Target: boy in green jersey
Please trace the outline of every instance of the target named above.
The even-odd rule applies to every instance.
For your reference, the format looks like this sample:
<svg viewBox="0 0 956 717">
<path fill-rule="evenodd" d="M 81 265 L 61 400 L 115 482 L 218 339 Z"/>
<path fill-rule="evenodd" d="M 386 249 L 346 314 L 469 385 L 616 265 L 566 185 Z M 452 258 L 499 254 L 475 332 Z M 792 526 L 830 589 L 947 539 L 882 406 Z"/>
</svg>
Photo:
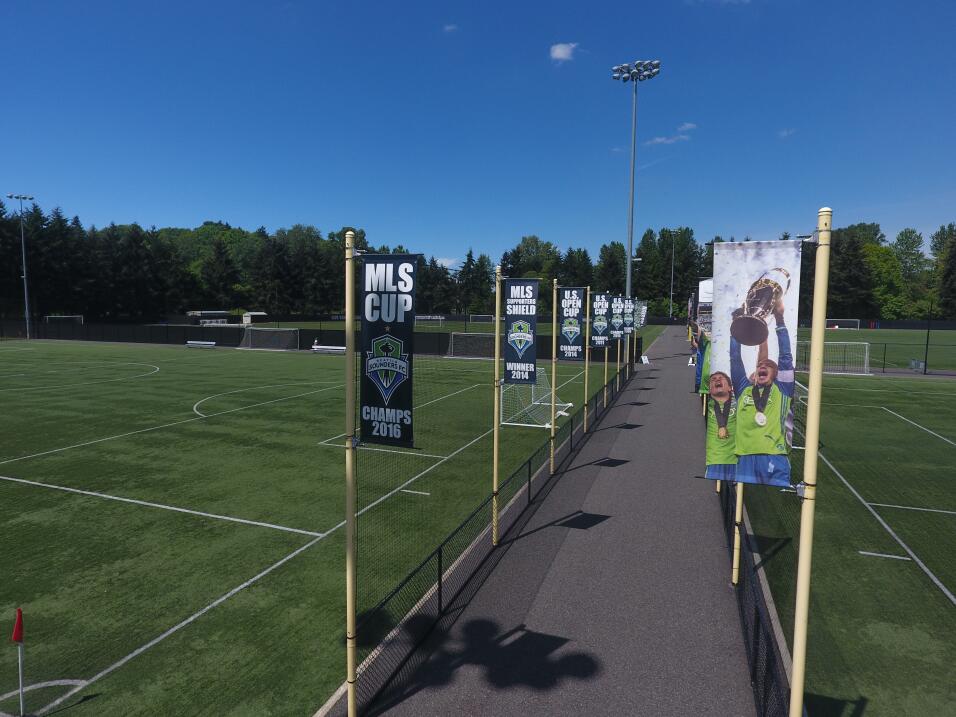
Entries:
<svg viewBox="0 0 956 717">
<path fill-rule="evenodd" d="M 773 311 L 776 326 L 775 333 L 778 344 L 779 365 L 768 358 L 766 341 L 760 346 L 756 369 L 752 377 L 747 377 L 741 354 L 741 345 L 732 335 L 730 340 L 731 368 L 734 390 L 737 397 L 737 429 L 735 450 L 738 460 L 736 475 L 738 481 L 786 487 L 790 487 L 790 465 L 788 457 L 790 442 L 789 427 L 795 376 L 788 332 L 784 322 L 782 302 L 778 302 Z"/>
<path fill-rule="evenodd" d="M 710 374 L 708 383 L 710 395 L 707 414 L 706 453 L 706 468 L 705 477 L 709 479 L 734 481 L 737 461 L 735 450 L 736 414 L 730 377 L 719 371 Z"/>
</svg>

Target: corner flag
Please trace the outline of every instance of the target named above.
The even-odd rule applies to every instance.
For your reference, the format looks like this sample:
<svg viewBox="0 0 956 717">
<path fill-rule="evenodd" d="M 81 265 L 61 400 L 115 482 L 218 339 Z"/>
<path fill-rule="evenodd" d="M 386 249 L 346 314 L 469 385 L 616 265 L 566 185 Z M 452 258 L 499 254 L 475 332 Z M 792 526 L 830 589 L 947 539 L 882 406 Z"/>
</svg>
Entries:
<svg viewBox="0 0 956 717">
<path fill-rule="evenodd" d="M 16 643 L 23 643 L 24 639 L 23 634 L 23 622 L 22 609 L 17 607 L 15 623 L 11 640 Z"/>
</svg>

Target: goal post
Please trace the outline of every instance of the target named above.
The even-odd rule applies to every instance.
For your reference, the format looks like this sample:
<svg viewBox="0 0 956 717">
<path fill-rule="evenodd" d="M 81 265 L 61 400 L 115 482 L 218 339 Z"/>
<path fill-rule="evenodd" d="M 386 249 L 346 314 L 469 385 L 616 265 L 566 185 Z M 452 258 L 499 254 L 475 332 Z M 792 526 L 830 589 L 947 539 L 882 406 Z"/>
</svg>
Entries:
<svg viewBox="0 0 956 717">
<path fill-rule="evenodd" d="M 245 327 L 238 348 L 253 350 L 291 351 L 298 350 L 299 346 L 299 330 L 295 328 L 263 328 Z"/>
<path fill-rule="evenodd" d="M 859 330 L 861 327 L 860 319 L 826 318 L 826 329 L 854 329 Z"/>
<path fill-rule="evenodd" d="M 451 332 L 447 357 L 466 358 L 478 358 L 493 359 L 495 355 L 495 333 L 490 333 Z"/>
<path fill-rule="evenodd" d="M 50 324 L 57 323 L 84 324 L 84 315 L 44 315 L 44 323 Z"/>
<path fill-rule="evenodd" d="M 443 327 L 445 322 L 445 316 L 441 315 L 417 315 L 415 318 L 415 323 L 416 327 L 423 326 L 434 326 Z"/>
<path fill-rule="evenodd" d="M 494 323 L 494 315 L 490 314 L 469 314 L 468 321 L 474 323 Z"/>
<path fill-rule="evenodd" d="M 500 390 L 500 425 L 542 428 L 551 428 L 552 394 L 551 383 L 548 370 L 537 370 L 535 384 L 502 384 Z M 572 403 L 564 401 L 555 395 L 555 412 L 557 417 L 567 416 L 569 409 L 573 407 Z"/>
<path fill-rule="evenodd" d="M 859 375 L 870 375 L 870 344 L 866 342 L 824 342 L 823 359 L 823 373 L 828 374 Z M 809 372 L 810 342 L 798 341 L 796 345 L 795 362 L 796 370 L 800 372 Z"/>
</svg>

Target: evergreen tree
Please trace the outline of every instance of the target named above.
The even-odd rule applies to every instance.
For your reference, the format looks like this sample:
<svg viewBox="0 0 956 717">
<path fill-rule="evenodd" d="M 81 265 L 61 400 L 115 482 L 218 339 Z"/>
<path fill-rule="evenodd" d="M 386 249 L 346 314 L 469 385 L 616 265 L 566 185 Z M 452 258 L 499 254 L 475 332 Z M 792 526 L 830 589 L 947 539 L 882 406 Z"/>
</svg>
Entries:
<svg viewBox="0 0 956 717">
<path fill-rule="evenodd" d="M 217 236 L 212 242 L 209 256 L 202 261 L 200 271 L 203 289 L 208 301 L 212 302 L 215 308 L 228 310 L 235 307 L 235 290 L 239 277 L 237 270 L 224 241 Z"/>
<path fill-rule="evenodd" d="M 829 292 L 828 315 L 844 318 L 857 318 L 864 319 L 876 316 L 878 312 L 872 292 L 873 279 L 865 259 L 864 247 L 867 243 L 878 244 L 867 239 L 867 234 L 859 228 L 873 225 L 856 225 L 846 228 L 833 230 L 831 238 L 831 250 L 830 285 L 834 288 Z"/>
<path fill-rule="evenodd" d="M 598 263 L 595 269 L 595 282 L 597 291 L 603 291 L 619 295 L 623 295 L 625 288 L 626 258 L 626 251 L 622 242 L 613 241 L 600 247 Z"/>
</svg>

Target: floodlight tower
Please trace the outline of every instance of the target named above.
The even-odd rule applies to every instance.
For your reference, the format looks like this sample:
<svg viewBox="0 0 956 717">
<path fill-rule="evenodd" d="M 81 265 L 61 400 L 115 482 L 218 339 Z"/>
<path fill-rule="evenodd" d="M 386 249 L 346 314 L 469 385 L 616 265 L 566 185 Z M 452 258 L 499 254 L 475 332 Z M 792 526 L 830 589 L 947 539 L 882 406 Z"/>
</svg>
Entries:
<svg viewBox="0 0 956 717">
<path fill-rule="evenodd" d="M 630 81 L 633 85 L 632 102 L 632 135 L 630 179 L 629 219 L 627 249 L 626 290 L 625 294 L 628 298 L 632 298 L 632 266 L 633 244 L 633 226 L 635 182 L 636 137 L 637 97 L 637 83 L 651 79 L 660 73 L 661 60 L 638 60 L 633 63 L 618 65 L 612 68 L 612 79 L 626 82 Z"/>
<path fill-rule="evenodd" d="M 18 200 L 20 209 L 19 216 L 21 239 L 22 265 L 22 276 L 24 295 L 24 302 L 25 306 L 24 310 L 26 334 L 27 339 L 31 339 L 30 322 L 30 317 L 28 295 L 28 284 L 26 254 L 24 225 L 23 214 L 23 200 L 31 201 L 35 198 L 29 195 L 8 193 L 7 198 Z"/>
</svg>

